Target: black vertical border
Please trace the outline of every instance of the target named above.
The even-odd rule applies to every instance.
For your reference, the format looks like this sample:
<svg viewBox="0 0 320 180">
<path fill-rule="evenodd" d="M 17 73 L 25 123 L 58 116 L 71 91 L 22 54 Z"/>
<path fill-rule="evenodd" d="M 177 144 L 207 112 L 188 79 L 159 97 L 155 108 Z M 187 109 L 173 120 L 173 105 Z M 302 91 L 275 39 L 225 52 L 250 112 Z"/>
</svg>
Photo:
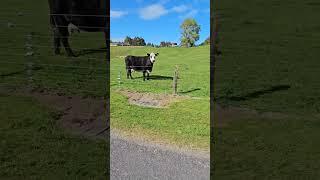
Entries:
<svg viewBox="0 0 320 180">
<path fill-rule="evenodd" d="M 107 133 L 106 138 L 107 138 L 106 151 L 107 160 L 106 165 L 107 163 L 106 172 L 106 178 L 109 179 L 110 179 L 110 0 L 105 0 L 106 2 L 106 17 L 107 19 L 105 35 L 106 37 L 106 92 L 105 96 L 106 106 L 106 128 L 108 129 L 106 133 Z"/>
<path fill-rule="evenodd" d="M 214 119 L 215 111 L 215 105 L 214 101 L 215 93 L 215 66 L 216 62 L 215 53 L 215 44 L 214 46 L 215 40 L 215 24 L 216 22 L 214 21 L 215 17 L 214 0 L 210 0 L 210 179 L 213 179 L 214 173 L 214 149 L 215 145 L 214 136 L 214 123 L 215 117 Z"/>
</svg>

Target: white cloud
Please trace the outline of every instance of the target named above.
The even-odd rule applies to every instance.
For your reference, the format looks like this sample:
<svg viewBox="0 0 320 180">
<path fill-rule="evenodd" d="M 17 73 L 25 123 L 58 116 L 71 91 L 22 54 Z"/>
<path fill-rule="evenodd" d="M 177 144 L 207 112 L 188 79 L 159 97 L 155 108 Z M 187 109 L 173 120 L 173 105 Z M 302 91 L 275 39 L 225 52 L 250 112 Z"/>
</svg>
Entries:
<svg viewBox="0 0 320 180">
<path fill-rule="evenodd" d="M 126 15 L 127 14 L 129 14 L 125 11 L 120 11 L 110 10 L 110 17 L 113 18 L 119 18 Z"/>
<path fill-rule="evenodd" d="M 179 17 L 183 19 L 187 18 L 191 18 L 195 16 L 198 12 L 198 10 L 194 9 L 189 12 Z"/>
<path fill-rule="evenodd" d="M 139 13 L 141 18 L 147 20 L 151 20 L 159 18 L 159 17 L 164 15 L 168 13 L 169 12 L 163 5 L 159 4 L 154 4 L 149 6 L 148 6 L 141 9 L 140 9 Z"/>
<path fill-rule="evenodd" d="M 187 11 L 189 8 L 189 7 L 185 5 L 181 5 L 179 6 L 174 6 L 171 10 L 175 12 L 180 13 Z"/>
</svg>

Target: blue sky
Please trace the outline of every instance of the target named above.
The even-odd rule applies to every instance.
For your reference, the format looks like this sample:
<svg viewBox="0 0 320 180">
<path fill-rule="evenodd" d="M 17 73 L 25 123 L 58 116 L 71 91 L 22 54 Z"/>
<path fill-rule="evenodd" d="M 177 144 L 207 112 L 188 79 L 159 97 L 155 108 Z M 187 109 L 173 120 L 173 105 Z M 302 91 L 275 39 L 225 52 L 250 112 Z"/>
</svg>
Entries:
<svg viewBox="0 0 320 180">
<path fill-rule="evenodd" d="M 111 40 L 116 41 L 122 41 L 127 36 L 133 37 L 137 36 L 145 38 L 146 43 L 150 42 L 151 43 L 158 44 L 162 41 L 166 41 L 175 42 L 179 44 L 181 35 L 180 25 L 184 19 L 190 17 L 195 19 L 201 27 L 200 38 L 197 44 L 202 42 L 210 35 L 210 0 L 111 0 L 111 7 L 110 16 L 111 22 L 110 24 L 111 28 Z"/>
</svg>

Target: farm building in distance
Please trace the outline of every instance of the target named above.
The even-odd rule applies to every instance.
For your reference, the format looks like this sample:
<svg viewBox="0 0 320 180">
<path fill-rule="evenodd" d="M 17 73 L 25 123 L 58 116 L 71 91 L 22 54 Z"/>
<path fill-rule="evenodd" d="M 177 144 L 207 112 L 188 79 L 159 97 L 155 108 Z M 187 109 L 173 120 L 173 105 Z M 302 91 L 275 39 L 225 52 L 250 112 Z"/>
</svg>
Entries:
<svg viewBox="0 0 320 180">
<path fill-rule="evenodd" d="M 130 44 L 122 42 L 112 42 L 111 41 L 110 46 L 130 46 Z"/>
</svg>

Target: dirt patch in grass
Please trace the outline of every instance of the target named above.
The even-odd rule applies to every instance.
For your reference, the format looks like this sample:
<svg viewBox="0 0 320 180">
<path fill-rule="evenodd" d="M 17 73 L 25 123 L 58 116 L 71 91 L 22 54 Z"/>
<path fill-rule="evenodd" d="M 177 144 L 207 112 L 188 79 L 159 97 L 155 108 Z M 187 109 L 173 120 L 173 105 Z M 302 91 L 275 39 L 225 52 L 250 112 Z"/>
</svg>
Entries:
<svg viewBox="0 0 320 180">
<path fill-rule="evenodd" d="M 252 119 L 256 118 L 261 119 L 270 119 L 275 120 L 284 119 L 292 116 L 282 113 L 274 112 L 261 112 L 251 109 L 246 108 L 229 106 L 225 106 L 225 107 L 218 104 L 215 104 L 214 118 L 214 125 L 217 127 L 222 127 L 227 126 L 229 122 L 237 120 Z"/>
<path fill-rule="evenodd" d="M 129 91 L 122 91 L 124 90 L 120 91 L 119 92 L 127 97 L 130 104 L 132 104 L 144 107 L 161 108 L 165 108 L 171 105 L 172 103 L 181 101 L 182 100 L 188 98 L 184 96 L 171 95 L 161 94 L 146 93 L 142 93 Z"/>
<path fill-rule="evenodd" d="M 58 126 L 62 127 L 66 131 L 75 134 L 91 138 L 104 138 L 104 139 L 108 137 L 109 124 L 109 114 L 107 106 L 107 102 L 103 97 L 99 98 L 83 97 L 75 95 L 68 96 L 63 93 L 57 92 L 47 91 L 43 89 L 35 89 L 31 91 L 29 90 L 22 90 L 11 92 L 20 95 L 33 97 L 43 105 L 53 109 L 52 117 L 57 120 Z"/>
</svg>

